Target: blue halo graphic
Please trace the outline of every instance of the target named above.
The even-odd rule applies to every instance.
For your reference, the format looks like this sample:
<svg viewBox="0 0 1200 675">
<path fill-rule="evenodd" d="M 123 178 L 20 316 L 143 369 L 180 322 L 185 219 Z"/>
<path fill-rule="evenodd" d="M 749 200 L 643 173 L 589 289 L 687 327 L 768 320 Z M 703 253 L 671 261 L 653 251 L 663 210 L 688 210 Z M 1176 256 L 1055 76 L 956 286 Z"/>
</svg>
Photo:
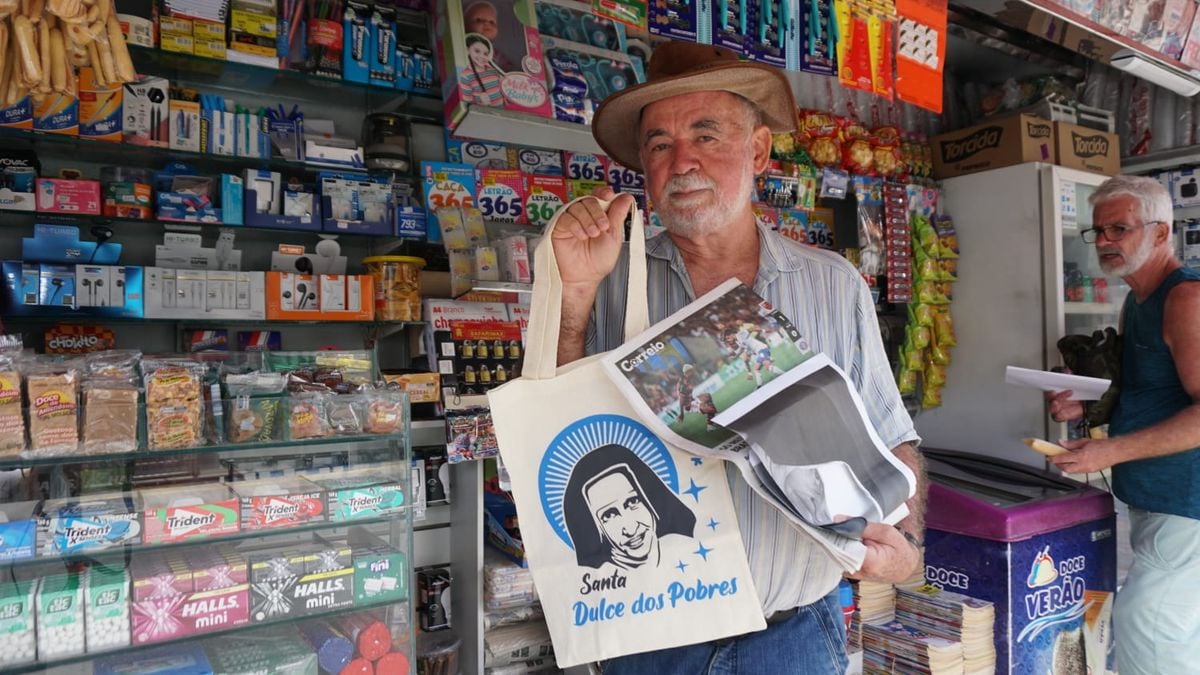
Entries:
<svg viewBox="0 0 1200 675">
<path fill-rule="evenodd" d="M 679 494 L 679 485 L 676 467 L 665 445 L 646 426 L 632 419 L 617 415 L 606 414 L 591 416 L 574 422 L 557 435 L 546 450 L 539 468 L 538 480 L 541 503 L 547 520 L 563 542 L 573 550 L 573 544 L 566 528 L 563 506 L 564 493 L 575 464 L 585 455 L 598 448 L 612 444 L 627 448 L 643 461 L 674 493 Z"/>
</svg>

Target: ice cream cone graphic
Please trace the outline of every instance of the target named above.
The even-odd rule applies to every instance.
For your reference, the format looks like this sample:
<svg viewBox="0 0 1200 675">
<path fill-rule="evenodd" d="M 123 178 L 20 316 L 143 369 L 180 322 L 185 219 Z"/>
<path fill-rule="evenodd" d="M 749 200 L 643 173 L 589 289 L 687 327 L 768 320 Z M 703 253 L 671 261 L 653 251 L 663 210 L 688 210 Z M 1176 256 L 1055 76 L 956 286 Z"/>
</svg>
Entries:
<svg viewBox="0 0 1200 675">
<path fill-rule="evenodd" d="M 1033 561 L 1027 583 L 1030 588 L 1034 588 L 1050 584 L 1055 581 L 1058 575 L 1055 563 L 1049 552 L 1049 545 Z"/>
</svg>

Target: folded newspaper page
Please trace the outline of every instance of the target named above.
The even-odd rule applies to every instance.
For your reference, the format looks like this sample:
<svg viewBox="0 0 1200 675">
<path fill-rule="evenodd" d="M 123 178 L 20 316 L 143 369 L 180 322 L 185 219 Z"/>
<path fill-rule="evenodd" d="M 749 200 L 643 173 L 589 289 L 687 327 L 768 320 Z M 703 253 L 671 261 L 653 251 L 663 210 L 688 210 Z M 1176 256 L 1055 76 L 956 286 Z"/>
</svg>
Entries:
<svg viewBox="0 0 1200 675">
<path fill-rule="evenodd" d="M 731 461 L 751 486 L 832 554 L 847 570 L 857 569 L 865 550 L 859 539 L 866 522 L 895 523 L 908 514 L 904 501 L 915 491 L 915 476 L 880 440 L 852 383 L 824 354 L 815 353 L 788 318 L 734 278 L 602 358 L 606 371 L 648 426 L 657 434 L 687 452 Z"/>
</svg>

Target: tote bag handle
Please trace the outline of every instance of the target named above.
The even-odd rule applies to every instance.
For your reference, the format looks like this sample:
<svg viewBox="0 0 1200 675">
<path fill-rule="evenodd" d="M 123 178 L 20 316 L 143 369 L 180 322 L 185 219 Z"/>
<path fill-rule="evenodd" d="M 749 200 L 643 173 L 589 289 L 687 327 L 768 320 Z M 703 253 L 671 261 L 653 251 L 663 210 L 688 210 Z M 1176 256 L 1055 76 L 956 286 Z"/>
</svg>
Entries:
<svg viewBox="0 0 1200 675">
<path fill-rule="evenodd" d="M 552 234 L 566 208 L 587 197 L 574 200 L 558 212 L 547 227 L 541 240 L 535 251 L 534 279 L 524 365 L 521 376 L 528 379 L 549 379 L 554 377 L 557 366 L 557 354 L 561 323 L 563 284 L 554 252 Z M 632 221 L 628 251 L 629 260 L 625 322 L 625 341 L 631 339 L 649 328 L 644 222 L 637 207 L 631 209 Z M 607 211 L 611 202 L 600 200 L 601 207 Z M 615 222 L 612 227 L 623 227 Z"/>
</svg>

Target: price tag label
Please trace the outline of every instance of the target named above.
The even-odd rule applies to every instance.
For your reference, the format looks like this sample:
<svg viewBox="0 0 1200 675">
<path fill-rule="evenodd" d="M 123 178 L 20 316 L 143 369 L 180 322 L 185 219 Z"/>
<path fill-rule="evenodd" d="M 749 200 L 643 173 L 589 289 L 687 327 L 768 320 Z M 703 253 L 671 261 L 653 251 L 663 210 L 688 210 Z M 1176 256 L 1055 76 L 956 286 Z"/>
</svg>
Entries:
<svg viewBox="0 0 1200 675">
<path fill-rule="evenodd" d="M 631 187 L 640 189 L 644 189 L 645 185 L 644 175 L 637 171 L 614 164 L 610 164 L 608 171 L 608 182 L 619 192 L 621 187 Z"/>
<path fill-rule="evenodd" d="M 606 181 L 608 177 L 606 158 L 595 154 L 583 153 L 567 153 L 567 179 L 572 180 Z"/>
</svg>

